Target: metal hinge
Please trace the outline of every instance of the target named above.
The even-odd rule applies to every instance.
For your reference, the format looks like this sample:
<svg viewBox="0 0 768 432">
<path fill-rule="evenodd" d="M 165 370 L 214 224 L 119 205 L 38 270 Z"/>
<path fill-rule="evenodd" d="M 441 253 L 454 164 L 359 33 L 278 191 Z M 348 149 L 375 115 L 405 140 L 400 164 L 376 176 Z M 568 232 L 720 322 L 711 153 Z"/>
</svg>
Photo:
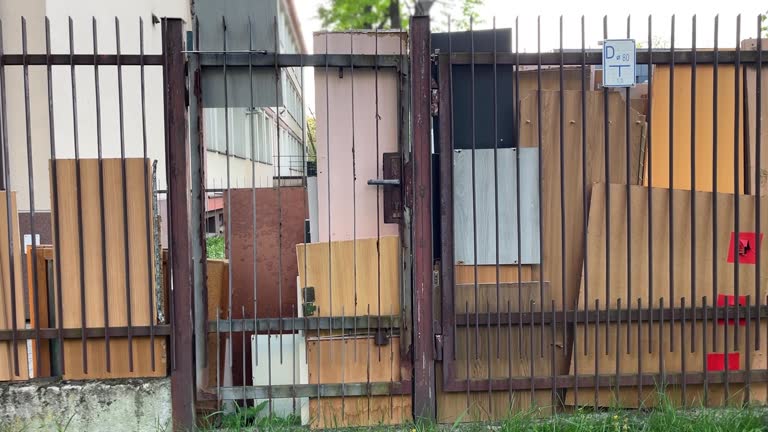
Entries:
<svg viewBox="0 0 768 432">
<path fill-rule="evenodd" d="M 434 334 L 434 361 L 443 361 L 443 334 Z"/>
</svg>

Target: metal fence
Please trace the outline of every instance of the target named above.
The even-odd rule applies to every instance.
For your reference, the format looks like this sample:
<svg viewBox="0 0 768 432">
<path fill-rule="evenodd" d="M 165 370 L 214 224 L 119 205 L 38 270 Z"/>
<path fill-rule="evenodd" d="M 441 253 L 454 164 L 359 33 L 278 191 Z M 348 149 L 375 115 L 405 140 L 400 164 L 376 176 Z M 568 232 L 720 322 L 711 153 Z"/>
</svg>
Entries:
<svg viewBox="0 0 768 432">
<path fill-rule="evenodd" d="M 580 22 L 580 39 L 563 33 L 563 17 L 559 21 L 559 47 L 552 52 L 541 51 L 542 19 L 527 40 L 536 42 L 539 52 L 520 52 L 518 26 L 504 31 L 449 32 L 437 39 L 436 70 L 438 112 L 435 133 L 440 156 L 440 201 L 441 321 L 437 333 L 437 355 L 443 362 L 442 391 L 466 393 L 467 410 L 478 401 L 473 392 L 487 392 L 479 418 L 505 415 L 500 405 L 563 407 L 584 405 L 638 407 L 657 404 L 659 387 L 683 407 L 766 401 L 761 392 L 768 372 L 760 359 L 765 348 L 765 284 L 762 271 L 763 167 L 762 16 L 749 20 L 755 39 L 744 41 L 741 16 L 736 19 L 735 48 L 720 49 L 719 17 L 713 18 L 714 47 L 703 49 L 697 45 L 697 17 L 692 17 L 689 49 L 676 47 L 675 16 L 671 20 L 669 49 L 652 47 L 657 26 L 647 18 L 647 46 L 636 50 L 636 64 L 647 66 L 647 80 L 627 89 L 602 87 L 602 49 L 588 49 L 584 17 Z M 632 38 L 630 17 L 609 32 L 607 16 L 603 21 L 603 40 Z M 580 49 L 563 45 L 564 39 L 580 41 Z"/>
<path fill-rule="evenodd" d="M 637 47 L 636 87 L 620 89 L 602 87 L 602 50 L 588 49 L 586 20 L 580 19 L 580 47 L 567 46 L 561 17 L 556 51 L 543 52 L 540 20 L 535 31 L 536 53 L 520 52 L 520 28 L 431 33 L 427 17 L 413 17 L 408 38 L 403 32 L 322 32 L 314 35 L 315 54 L 285 52 L 282 16 L 261 27 L 249 16 L 191 22 L 185 49 L 180 19 L 153 23 L 152 36 L 162 38 L 161 53 L 145 53 L 145 24 L 139 21 L 131 40 L 113 22 L 115 49 L 102 54 L 98 37 L 106 23 L 91 22 L 92 43 L 86 49 L 75 44 L 75 23 L 67 22 L 68 45 L 52 38 L 51 23 L 40 24 L 45 46 L 30 47 L 26 20 L 0 40 L 0 105 L 4 228 L 0 227 L 3 308 L 0 312 L 0 379 L 13 381 L 47 376 L 80 379 L 171 375 L 175 422 L 193 425 L 193 404 L 220 412 L 253 405 L 264 415 L 286 415 L 316 427 L 402 422 L 421 416 L 443 421 L 492 419 L 535 406 L 559 410 L 585 405 L 639 407 L 657 404 L 659 387 L 683 406 L 763 402 L 768 373 L 763 354 L 766 343 L 762 233 L 764 179 L 762 65 L 762 17 L 756 18 L 754 39 L 745 40 L 737 17 L 734 48 L 720 48 L 720 19 L 713 19 L 713 47 L 698 47 L 696 16 L 691 22 L 691 48 L 676 48 L 675 17 L 670 21 L 670 48 L 653 47 L 654 22 L 647 18 L 647 47 Z M 310 155 L 304 79 L 314 73 L 316 131 Z M 221 110 L 224 141 L 210 146 L 205 110 Z M 604 18 L 602 39 L 632 37 L 630 18 L 614 33 Z M 139 54 L 124 54 L 120 46 L 135 46 Z"/>
</svg>

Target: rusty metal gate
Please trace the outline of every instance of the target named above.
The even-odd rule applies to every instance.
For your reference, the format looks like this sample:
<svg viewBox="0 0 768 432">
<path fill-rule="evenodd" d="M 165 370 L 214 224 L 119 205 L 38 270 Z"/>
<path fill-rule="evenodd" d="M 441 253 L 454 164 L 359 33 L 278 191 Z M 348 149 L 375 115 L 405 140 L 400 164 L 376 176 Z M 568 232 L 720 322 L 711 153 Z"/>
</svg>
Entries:
<svg viewBox="0 0 768 432">
<path fill-rule="evenodd" d="M 439 203 L 439 235 L 435 255 L 440 264 L 438 327 L 434 329 L 436 361 L 442 361 L 442 376 L 438 376 L 437 410 L 440 421 L 457 418 L 456 407 L 468 410 L 467 419 L 499 418 L 510 412 L 538 407 L 553 411 L 572 406 L 648 407 L 658 402 L 658 388 L 683 407 L 765 401 L 766 287 L 763 246 L 765 176 L 762 79 L 762 17 L 735 20 L 735 34 L 719 34 L 720 20 L 691 19 L 689 35 L 675 31 L 676 17 L 663 22 L 670 46 L 654 47 L 659 19 L 602 20 L 602 39 L 648 39 L 636 48 L 636 84 L 630 88 L 603 87 L 603 48 L 589 49 L 585 34 L 599 23 L 580 19 L 580 32 L 565 33 L 559 18 L 558 44 L 552 52 L 542 52 L 542 18 L 527 35 L 517 28 L 489 30 L 432 34 L 434 137 L 439 160 Z M 536 52 L 523 52 L 520 40 L 536 41 Z M 697 41 L 714 38 L 714 44 L 703 49 Z"/>
</svg>

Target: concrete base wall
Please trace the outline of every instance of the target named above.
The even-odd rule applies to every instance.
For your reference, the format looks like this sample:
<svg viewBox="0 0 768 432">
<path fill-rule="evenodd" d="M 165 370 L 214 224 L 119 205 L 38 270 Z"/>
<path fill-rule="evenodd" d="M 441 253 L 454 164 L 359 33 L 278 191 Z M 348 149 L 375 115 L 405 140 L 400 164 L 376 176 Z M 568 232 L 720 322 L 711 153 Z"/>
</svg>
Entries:
<svg viewBox="0 0 768 432">
<path fill-rule="evenodd" d="M 45 382 L 5 384 L 0 385 L 0 430 L 84 431 L 171 431 L 171 395 L 169 377 L 159 379 L 145 379 L 75 382 Z"/>
</svg>

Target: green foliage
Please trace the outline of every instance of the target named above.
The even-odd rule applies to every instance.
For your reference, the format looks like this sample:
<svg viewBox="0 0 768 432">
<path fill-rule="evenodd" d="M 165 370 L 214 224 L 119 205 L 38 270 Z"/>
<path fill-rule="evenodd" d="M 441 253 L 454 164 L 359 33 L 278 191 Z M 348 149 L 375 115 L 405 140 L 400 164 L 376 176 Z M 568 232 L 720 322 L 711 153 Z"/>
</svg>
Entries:
<svg viewBox="0 0 768 432">
<path fill-rule="evenodd" d="M 341 31 L 359 29 L 379 29 L 408 28 L 408 18 L 414 11 L 416 0 L 327 0 L 318 9 L 318 15 L 324 27 L 334 31 Z M 470 17 L 475 25 L 482 22 L 478 10 L 485 0 L 443 0 L 435 3 L 440 6 L 440 15 L 445 17 L 446 24 L 448 15 L 453 16 L 451 30 L 469 30 Z M 448 27 L 441 22 L 434 22 L 436 30 L 443 31 Z M 432 13 L 433 18 L 436 13 Z"/>
<path fill-rule="evenodd" d="M 213 236 L 206 239 L 207 258 L 212 259 L 225 259 L 225 253 L 224 240 L 223 236 Z"/>
<path fill-rule="evenodd" d="M 318 15 L 322 22 L 323 26 L 333 30 L 367 29 L 380 28 L 378 29 L 393 28 L 390 7 L 393 3 L 397 9 L 402 15 L 402 9 L 398 0 L 330 0 L 330 2 L 319 7 L 318 11 Z M 400 19 L 404 18 L 401 14 Z"/>
<path fill-rule="evenodd" d="M 316 149 L 317 145 L 316 128 L 316 117 L 308 117 L 306 121 L 308 143 L 307 144 L 307 161 L 316 161 L 317 157 L 317 153 Z"/>
</svg>

